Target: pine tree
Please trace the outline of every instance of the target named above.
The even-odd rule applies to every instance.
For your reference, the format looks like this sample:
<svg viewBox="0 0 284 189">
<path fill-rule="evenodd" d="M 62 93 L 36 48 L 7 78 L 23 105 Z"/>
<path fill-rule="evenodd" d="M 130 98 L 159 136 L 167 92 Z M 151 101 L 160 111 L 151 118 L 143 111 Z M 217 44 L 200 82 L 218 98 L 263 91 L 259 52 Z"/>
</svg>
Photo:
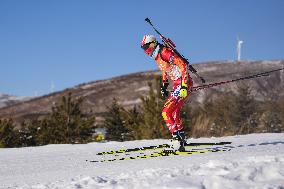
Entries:
<svg viewBox="0 0 284 189">
<path fill-rule="evenodd" d="M 142 120 L 141 115 L 141 114 L 136 106 L 135 105 L 132 109 L 128 110 L 124 110 L 123 113 L 123 118 L 125 127 L 128 129 L 129 133 L 129 139 L 137 140 L 142 139 L 142 133 L 143 131 L 141 125 Z"/>
<path fill-rule="evenodd" d="M 95 122 L 95 115 L 86 115 L 81 111 L 81 107 L 83 102 L 83 98 L 73 99 L 70 92 L 67 96 L 63 96 L 61 103 L 53 107 L 52 108 L 52 113 L 47 123 L 54 129 L 51 129 L 51 134 L 62 136 L 63 141 L 61 142 L 67 143 L 85 142 L 91 135 L 91 130 Z M 61 141 L 55 141 L 56 143 Z"/>
<path fill-rule="evenodd" d="M 123 118 L 123 112 L 125 111 L 123 107 L 119 105 L 116 99 L 113 99 L 113 101 L 110 107 L 107 107 L 107 110 L 108 109 L 106 118 L 104 122 L 104 127 L 106 127 L 107 131 L 107 139 L 117 141 L 123 141 L 128 139 L 128 135 L 129 131 L 125 126 L 125 122 Z"/>
<path fill-rule="evenodd" d="M 14 129 L 15 127 L 12 119 L 0 119 L 0 147 L 16 147 L 20 146 L 19 139 L 19 138 L 16 131 Z"/>
<path fill-rule="evenodd" d="M 274 133 L 274 132 L 278 133 L 281 132 L 282 128 L 282 125 L 281 118 L 280 118 L 278 113 L 274 111 L 270 112 L 266 112 L 265 119 L 265 123 L 266 131 L 269 132 Z"/>
<path fill-rule="evenodd" d="M 67 143 L 83 143 L 89 141 L 92 135 L 91 130 L 95 122 L 95 116 L 90 113 L 86 114 L 81 111 L 81 107 L 83 102 L 83 98 L 73 98 L 71 92 L 66 96 L 62 96 L 62 101 L 52 107 L 52 114 L 41 120 L 35 120 L 31 122 L 25 126 L 26 130 L 30 132 L 34 138 L 36 145 L 54 144 Z"/>
<path fill-rule="evenodd" d="M 155 78 L 155 86 L 152 85 L 152 83 L 148 83 L 150 90 L 148 96 L 144 97 L 141 97 L 142 103 L 140 110 L 141 112 L 141 120 L 140 127 L 142 132 L 141 133 L 141 138 L 145 139 L 162 138 L 167 138 L 170 136 L 168 130 L 163 121 L 162 115 L 163 101 L 160 93 L 161 79 L 159 78 Z"/>
<path fill-rule="evenodd" d="M 37 144 L 37 136 L 38 130 L 36 126 L 37 125 L 36 122 L 38 121 L 34 121 L 30 122 L 26 121 L 22 123 L 22 125 L 21 129 L 18 130 L 20 138 L 20 142 L 22 147 L 32 146 L 36 146 Z"/>
</svg>

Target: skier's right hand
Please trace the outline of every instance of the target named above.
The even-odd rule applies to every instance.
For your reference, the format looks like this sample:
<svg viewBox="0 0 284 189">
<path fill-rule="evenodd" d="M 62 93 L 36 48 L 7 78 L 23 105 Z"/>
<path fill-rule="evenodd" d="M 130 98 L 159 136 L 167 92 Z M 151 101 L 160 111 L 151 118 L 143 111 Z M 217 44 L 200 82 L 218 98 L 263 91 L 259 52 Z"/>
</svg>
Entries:
<svg viewBox="0 0 284 189">
<path fill-rule="evenodd" d="M 169 93 L 168 94 L 167 87 L 169 86 L 169 82 L 166 80 L 167 81 L 163 81 L 161 88 L 161 94 L 163 98 L 167 98 Z"/>
</svg>

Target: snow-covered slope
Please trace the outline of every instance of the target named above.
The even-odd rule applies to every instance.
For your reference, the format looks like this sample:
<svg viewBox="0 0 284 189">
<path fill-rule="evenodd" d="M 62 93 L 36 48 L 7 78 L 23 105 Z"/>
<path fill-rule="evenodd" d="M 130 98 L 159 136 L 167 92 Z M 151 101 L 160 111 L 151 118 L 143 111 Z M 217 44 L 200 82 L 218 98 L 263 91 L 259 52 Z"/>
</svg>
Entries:
<svg viewBox="0 0 284 189">
<path fill-rule="evenodd" d="M 220 152 L 211 152 L 199 154 L 157 157 L 153 158 L 106 162 L 93 163 L 85 160 L 100 160 L 110 155 L 103 157 L 96 155 L 98 152 L 124 148 L 131 148 L 165 143 L 167 140 L 149 140 L 122 142 L 93 143 L 81 145 L 53 145 L 15 149 L 0 149 L 0 188 L 36 188 L 40 189 L 49 188 L 72 188 L 76 189 L 83 188 L 195 188 L 199 189 L 218 188 L 222 189 L 227 188 L 253 188 L 257 189 L 264 188 L 284 188 L 284 133 L 278 134 L 255 134 L 240 136 L 236 136 L 217 138 L 211 138 L 189 139 L 189 142 L 210 142 L 231 141 L 233 144 L 227 145 L 230 151 Z M 112 158 L 117 158 L 113 154 Z"/>
</svg>

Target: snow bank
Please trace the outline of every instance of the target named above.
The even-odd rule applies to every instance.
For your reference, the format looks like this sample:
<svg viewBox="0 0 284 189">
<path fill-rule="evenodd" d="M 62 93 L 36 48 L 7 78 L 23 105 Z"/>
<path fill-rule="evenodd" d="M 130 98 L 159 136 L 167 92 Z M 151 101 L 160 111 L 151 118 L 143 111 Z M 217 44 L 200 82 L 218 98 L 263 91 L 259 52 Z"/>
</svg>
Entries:
<svg viewBox="0 0 284 189">
<path fill-rule="evenodd" d="M 229 161 L 215 160 L 210 160 L 206 163 L 196 166 L 191 165 L 183 167 L 177 167 L 169 169 L 146 169 L 139 171 L 127 173 L 122 173 L 114 177 L 100 176 L 95 177 L 85 176 L 80 176 L 68 181 L 62 181 L 44 185 L 40 184 L 32 186 L 27 186 L 17 187 L 22 189 L 31 188 L 37 189 L 54 188 L 68 188 L 72 189 L 87 188 L 137 188 L 141 189 L 148 188 L 194 188 L 199 189 L 210 188 L 214 189 L 229 188 L 253 188 L 257 189 L 264 188 L 279 188 L 284 187 L 284 156 L 275 157 L 273 156 L 268 156 L 258 157 L 252 156 L 250 157 L 246 157 L 240 160 Z"/>
<path fill-rule="evenodd" d="M 274 188 L 280 189 L 284 188 L 284 133 L 280 134 L 258 134 L 239 136 L 216 138 L 212 138 L 190 139 L 191 142 L 205 142 L 232 141 L 232 150 L 223 152 L 188 155 L 184 155 L 122 161 L 95 163 L 86 162 L 86 159 L 91 160 L 95 158 L 97 152 L 115 149 L 139 147 L 140 146 L 160 144 L 165 142 L 165 140 L 150 140 L 123 142 L 94 143 L 83 145 L 50 145 L 41 147 L 14 149 L 0 149 L 0 187 L 5 188 L 38 189 L 65 188 L 63 189 L 96 188 L 138 188 L 192 188 L 201 189 L 248 188 L 263 189 Z"/>
</svg>

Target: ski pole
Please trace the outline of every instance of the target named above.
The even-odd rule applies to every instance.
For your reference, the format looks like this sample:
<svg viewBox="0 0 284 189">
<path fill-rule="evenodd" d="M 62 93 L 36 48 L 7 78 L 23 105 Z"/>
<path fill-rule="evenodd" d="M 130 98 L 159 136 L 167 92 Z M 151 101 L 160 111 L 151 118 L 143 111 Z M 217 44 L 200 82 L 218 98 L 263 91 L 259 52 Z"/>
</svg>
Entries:
<svg viewBox="0 0 284 189">
<path fill-rule="evenodd" d="M 224 81 L 213 83 L 205 85 L 196 86 L 191 88 L 191 90 L 192 92 L 200 90 L 209 88 L 221 85 L 230 83 L 239 81 L 244 80 L 251 79 L 259 77 L 269 76 L 269 74 L 274 72 L 284 70 L 284 68 L 278 68 L 280 69 L 271 70 L 269 71 L 256 74 L 243 77 L 235 79 Z"/>
<path fill-rule="evenodd" d="M 163 36 L 154 26 L 151 22 L 149 18 L 146 18 L 145 21 L 151 25 L 154 30 L 160 37 L 163 42 L 166 46 L 167 47 L 171 49 L 171 50 L 185 61 L 187 65 L 189 70 L 198 78 L 203 82 L 201 83 L 205 83 L 205 82 L 204 78 L 199 75 L 192 65 L 190 65 L 189 61 L 182 55 L 176 50 L 176 46 L 170 39 Z"/>
</svg>

